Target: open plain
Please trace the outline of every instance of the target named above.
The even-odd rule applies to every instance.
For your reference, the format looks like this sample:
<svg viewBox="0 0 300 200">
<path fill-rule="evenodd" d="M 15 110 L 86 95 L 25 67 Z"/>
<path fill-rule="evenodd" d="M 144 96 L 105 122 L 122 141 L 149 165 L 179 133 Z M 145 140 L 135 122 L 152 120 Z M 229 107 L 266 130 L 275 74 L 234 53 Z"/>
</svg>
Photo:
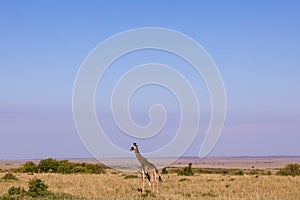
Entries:
<svg viewBox="0 0 300 200">
<path fill-rule="evenodd" d="M 141 184 L 141 177 L 137 168 L 133 168 L 131 172 L 125 172 L 108 169 L 105 174 L 67 174 L 45 173 L 13 173 L 19 180 L 0 181 L 0 196 L 7 194 L 8 189 L 13 186 L 18 187 L 28 188 L 27 182 L 36 178 L 43 180 L 48 187 L 49 191 L 60 195 L 50 199 L 209 199 L 231 200 L 243 199 L 247 200 L 258 199 L 280 199 L 285 200 L 296 199 L 300 199 L 300 194 L 299 190 L 300 184 L 300 177 L 284 176 L 279 176 L 274 174 L 277 168 L 283 167 L 289 163 L 299 162 L 299 157 L 288 157 L 274 158 L 271 157 L 267 158 L 213 158 L 201 159 L 183 158 L 178 160 L 171 166 L 167 168 L 170 172 L 167 174 L 162 174 L 163 183 L 159 184 L 159 194 L 153 194 L 149 191 L 145 194 L 140 194 Z M 170 173 L 173 169 L 177 169 L 185 166 L 189 162 L 193 163 L 193 167 L 198 168 L 220 168 L 253 170 L 257 168 L 272 171 L 272 175 L 251 175 L 247 174 L 241 175 L 219 174 L 206 174 L 196 173 L 192 176 L 179 176 L 175 173 Z M 23 161 L 7 161 L 1 161 L 1 167 L 4 171 L 14 167 L 22 165 Z M 37 199 L 49 199 L 48 197 L 38 197 Z M 21 199 L 31 199 L 28 196 Z M 6 172 L 0 174 L 1 178 Z"/>
</svg>

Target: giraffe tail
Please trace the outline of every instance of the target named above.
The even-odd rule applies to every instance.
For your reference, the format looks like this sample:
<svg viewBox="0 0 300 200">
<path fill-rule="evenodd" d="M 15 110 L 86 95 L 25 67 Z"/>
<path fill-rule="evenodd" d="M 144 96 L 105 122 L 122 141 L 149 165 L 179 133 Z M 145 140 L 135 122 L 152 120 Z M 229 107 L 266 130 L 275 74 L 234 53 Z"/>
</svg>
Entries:
<svg viewBox="0 0 300 200">
<path fill-rule="evenodd" d="M 159 182 L 163 182 L 163 181 L 160 175 L 159 176 Z"/>
<path fill-rule="evenodd" d="M 159 182 L 161 182 L 162 184 L 163 181 L 157 169 L 156 168 L 156 173 L 157 173 L 159 178 Z"/>
</svg>

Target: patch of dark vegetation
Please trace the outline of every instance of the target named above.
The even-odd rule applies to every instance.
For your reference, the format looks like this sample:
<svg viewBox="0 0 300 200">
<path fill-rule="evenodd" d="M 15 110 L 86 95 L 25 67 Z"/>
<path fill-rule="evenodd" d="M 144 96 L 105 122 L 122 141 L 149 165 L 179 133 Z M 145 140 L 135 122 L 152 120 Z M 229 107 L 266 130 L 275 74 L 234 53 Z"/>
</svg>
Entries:
<svg viewBox="0 0 300 200">
<path fill-rule="evenodd" d="M 104 165 L 99 163 L 95 164 L 82 162 L 83 163 L 70 162 L 67 160 L 57 160 L 52 158 L 48 158 L 42 160 L 37 164 L 31 161 L 26 162 L 22 167 L 17 168 L 13 170 L 14 172 L 33 173 L 50 173 L 48 172 L 55 173 L 67 174 L 76 173 L 86 173 L 101 174 L 106 173 L 106 169 L 109 168 Z"/>
<path fill-rule="evenodd" d="M 18 168 L 19 171 L 25 173 L 37 173 L 39 169 L 35 163 L 31 161 L 29 161 L 25 163 L 22 167 Z"/>
<path fill-rule="evenodd" d="M 26 193 L 25 189 L 22 187 L 17 187 L 13 186 L 9 188 L 8 191 L 8 195 L 12 196 L 13 195 L 19 195 L 24 196 Z"/>
<path fill-rule="evenodd" d="M 131 179 L 138 178 L 138 176 L 136 175 L 127 175 L 123 178 L 126 179 Z"/>
<path fill-rule="evenodd" d="M 257 170 L 254 170 L 246 171 L 245 174 L 252 175 L 272 175 L 272 172 L 271 171 L 261 170 L 255 169 Z"/>
<path fill-rule="evenodd" d="M 201 193 L 201 196 L 206 197 L 217 197 L 217 195 L 212 193 L 214 192 L 211 190 L 210 191 L 203 193 Z"/>
<path fill-rule="evenodd" d="M 192 196 L 193 195 L 189 193 L 185 193 L 181 195 L 185 196 L 183 197 L 191 198 Z"/>
<path fill-rule="evenodd" d="M 50 193 L 45 196 L 33 197 L 32 197 L 25 195 L 12 195 L 6 194 L 2 196 L 0 196 L 0 200 L 37 200 L 35 199 L 42 200 L 77 200 L 81 200 L 85 199 L 85 198 L 78 196 L 73 195 L 64 193 Z"/>
<path fill-rule="evenodd" d="M 27 191 L 22 187 L 17 187 L 13 186 L 9 188 L 7 194 L 1 197 L 0 199 L 22 199 L 26 197 L 30 197 L 34 198 L 39 197 L 43 197 L 47 196 L 51 194 L 52 193 L 47 190 L 48 188 L 48 186 L 40 179 L 33 179 L 28 182 L 28 191 Z"/>
<path fill-rule="evenodd" d="M 189 179 L 187 178 L 183 178 L 178 181 L 180 182 L 189 181 Z"/>
<path fill-rule="evenodd" d="M 198 169 L 194 169 L 195 174 L 196 173 L 203 174 L 224 174 L 222 175 L 230 174 L 231 171 L 227 169 L 222 169 L 206 168 L 196 168 Z"/>
<path fill-rule="evenodd" d="M 177 175 L 180 176 L 193 176 L 194 174 L 192 167 L 192 163 L 189 163 L 187 167 L 185 167 L 177 172 Z"/>
<path fill-rule="evenodd" d="M 175 173 L 178 175 L 193 176 L 191 175 L 198 174 L 212 174 L 231 175 L 246 175 L 244 174 L 251 175 L 271 175 L 273 174 L 269 171 L 256 169 L 233 169 L 213 168 L 192 168 L 192 165 L 189 165 L 189 166 L 182 169 L 174 168 L 170 168 L 168 169 L 168 173 Z"/>
<path fill-rule="evenodd" d="M 248 170 L 234 169 L 230 169 L 212 168 L 195 168 L 197 169 L 193 169 L 194 173 L 205 174 L 214 174 L 231 175 L 245 175 L 243 174 L 252 175 L 271 175 L 273 174 L 269 171 L 254 169 L 256 170 Z"/>
<path fill-rule="evenodd" d="M 9 181 L 7 180 L 12 180 L 13 181 L 18 180 L 17 177 L 10 172 L 6 173 L 1 179 L 2 180 Z"/>
<path fill-rule="evenodd" d="M 235 174 L 236 175 L 244 175 L 243 171 L 242 170 L 238 170 Z"/>
<path fill-rule="evenodd" d="M 27 192 L 23 187 L 17 187 L 13 186 L 8 189 L 7 194 L 0 196 L 0 200 L 12 200 L 31 199 L 51 199 L 55 200 L 64 199 L 79 199 L 72 195 L 61 193 L 55 193 L 48 191 L 48 185 L 45 184 L 43 180 L 35 178 L 35 179 L 30 180 L 28 183 L 28 188 Z"/>
<path fill-rule="evenodd" d="M 283 168 L 279 170 L 276 174 L 276 175 L 287 176 L 299 176 L 300 174 L 300 165 L 296 163 L 292 164 L 289 164 L 287 165 Z"/>
<path fill-rule="evenodd" d="M 39 179 L 33 179 L 28 182 L 28 186 L 29 188 L 27 192 L 26 191 L 26 195 L 27 195 L 31 197 L 46 196 L 50 194 L 50 192 L 48 190 L 48 185 L 45 184 L 43 180 Z"/>
<path fill-rule="evenodd" d="M 167 168 L 165 166 L 162 170 L 161 174 L 168 174 Z"/>
</svg>

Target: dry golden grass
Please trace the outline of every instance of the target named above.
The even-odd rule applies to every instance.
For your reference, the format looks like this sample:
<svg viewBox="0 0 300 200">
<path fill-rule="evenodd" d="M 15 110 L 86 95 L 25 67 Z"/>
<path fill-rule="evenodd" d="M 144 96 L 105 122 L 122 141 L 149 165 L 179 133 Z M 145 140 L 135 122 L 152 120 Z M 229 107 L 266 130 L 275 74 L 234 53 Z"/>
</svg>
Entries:
<svg viewBox="0 0 300 200">
<path fill-rule="evenodd" d="M 280 200 L 300 199 L 300 194 L 299 190 L 300 184 L 300 177 L 284 177 L 272 175 L 272 176 L 236 176 L 209 174 L 210 175 L 197 175 L 186 177 L 173 174 L 163 175 L 163 182 L 159 188 L 159 194 L 143 196 L 138 190 L 141 186 L 141 177 L 130 179 L 124 179 L 125 174 L 121 173 L 113 174 L 109 172 L 106 174 L 71 174 L 67 175 L 57 174 L 41 174 L 29 175 L 20 173 L 16 174 L 18 181 L 0 181 L 0 195 L 4 195 L 11 186 L 21 186 L 27 189 L 27 182 L 35 177 L 44 180 L 49 187 L 50 191 L 56 193 L 62 193 L 74 195 L 78 199 L 212 199 L 224 200 L 235 199 L 233 200 L 242 199 L 246 200 L 259 199 L 282 199 Z M 1 173 L 0 178 L 5 174 Z"/>
</svg>

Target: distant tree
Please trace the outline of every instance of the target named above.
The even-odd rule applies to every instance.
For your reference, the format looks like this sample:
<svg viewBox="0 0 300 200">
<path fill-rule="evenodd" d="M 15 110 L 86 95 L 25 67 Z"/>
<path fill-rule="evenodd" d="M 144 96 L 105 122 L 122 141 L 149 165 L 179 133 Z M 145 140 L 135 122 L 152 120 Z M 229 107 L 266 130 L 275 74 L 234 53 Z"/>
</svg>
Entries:
<svg viewBox="0 0 300 200">
<path fill-rule="evenodd" d="M 165 166 L 162 170 L 161 174 L 168 174 L 167 168 Z"/>
<path fill-rule="evenodd" d="M 51 158 L 46 158 L 48 159 L 41 160 L 38 165 L 38 167 L 41 171 L 42 172 L 48 172 L 50 171 L 56 173 L 58 168 L 60 164 L 58 160 Z"/>
<path fill-rule="evenodd" d="M 73 169 L 76 167 L 76 163 L 69 162 L 68 160 L 63 160 L 59 162 L 59 165 L 57 169 L 57 173 L 67 174 L 72 173 L 73 173 Z"/>
<path fill-rule="evenodd" d="M 289 164 L 284 168 L 280 169 L 276 174 L 276 175 L 289 176 L 299 176 L 300 174 L 300 165 L 296 163 L 294 164 Z"/>
<path fill-rule="evenodd" d="M 193 170 L 192 169 L 192 163 L 189 163 L 187 167 L 186 167 L 182 170 L 178 171 L 177 175 L 182 176 L 193 176 L 194 174 Z"/>
<path fill-rule="evenodd" d="M 104 165 L 100 163 L 95 164 L 82 162 L 83 163 L 71 162 L 67 161 L 69 160 L 57 160 L 52 158 L 48 158 L 40 161 L 37 165 L 31 161 L 26 162 L 22 167 L 14 169 L 13 172 L 33 173 L 40 172 L 46 172 L 67 174 L 72 173 L 93 173 L 95 174 L 106 173 L 107 166 Z"/>
<path fill-rule="evenodd" d="M 27 172 L 25 173 L 31 172 L 36 173 L 38 172 L 38 168 L 36 164 L 31 161 L 26 162 L 23 166 L 22 166 L 20 170 L 23 172 Z"/>
</svg>

